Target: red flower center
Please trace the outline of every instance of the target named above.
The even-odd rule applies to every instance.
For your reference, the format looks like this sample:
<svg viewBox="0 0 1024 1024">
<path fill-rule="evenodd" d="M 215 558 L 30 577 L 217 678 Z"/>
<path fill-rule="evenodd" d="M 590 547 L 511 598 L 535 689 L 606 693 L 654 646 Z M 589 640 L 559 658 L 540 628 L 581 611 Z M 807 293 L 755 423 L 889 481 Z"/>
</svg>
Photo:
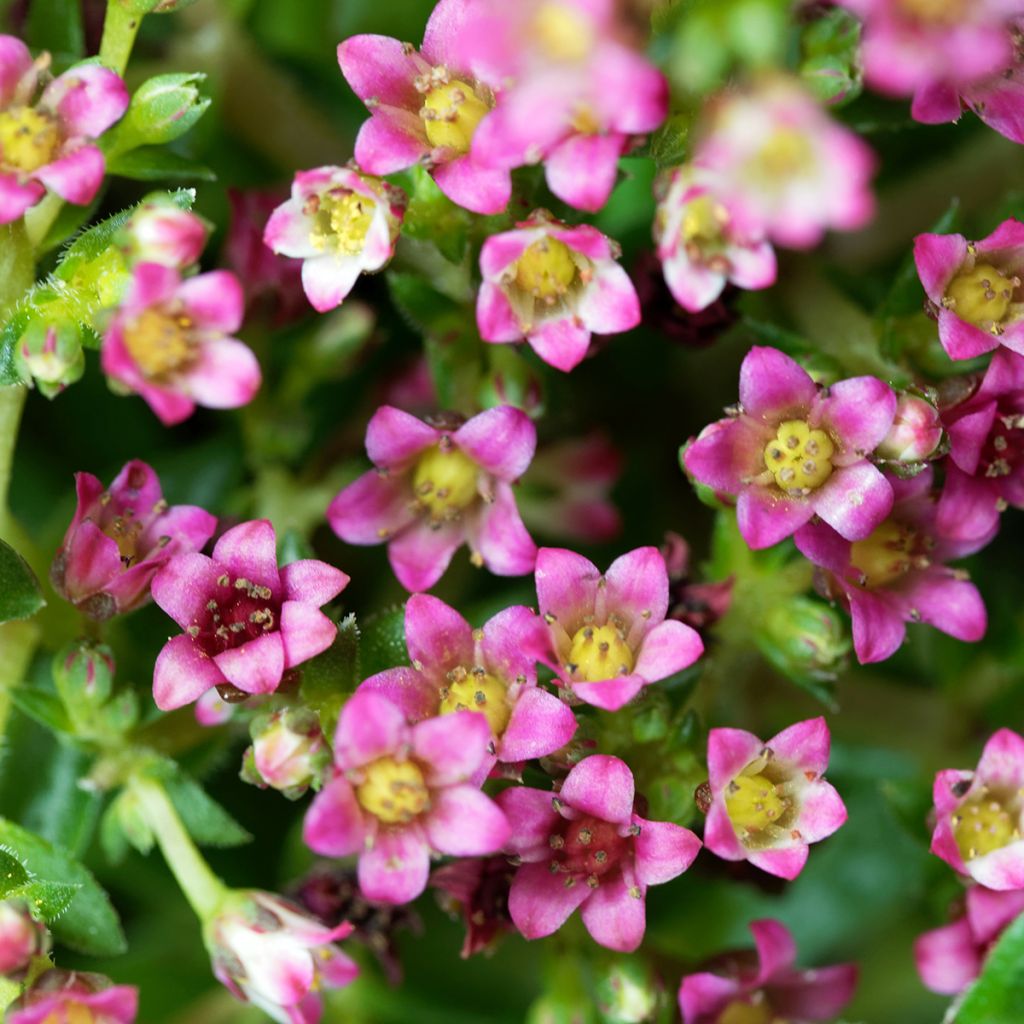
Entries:
<svg viewBox="0 0 1024 1024">
<path fill-rule="evenodd" d="M 206 654 L 212 657 L 226 650 L 235 648 L 279 628 L 280 616 L 280 601 L 274 597 L 271 589 L 242 577 L 232 578 L 226 572 L 218 580 L 217 590 L 207 603 L 201 618 L 188 629 L 189 634 Z"/>
<path fill-rule="evenodd" d="M 550 837 L 549 841 L 552 851 L 551 868 L 554 872 L 586 877 L 589 883 L 596 887 L 598 879 L 618 865 L 630 846 L 630 836 L 621 836 L 615 824 L 589 816 L 582 816 L 574 820 L 564 822 Z"/>
<path fill-rule="evenodd" d="M 990 433 L 982 450 L 978 470 L 979 474 L 987 478 L 996 479 L 1010 475 L 1019 462 L 1024 451 L 1024 415 L 1018 409 L 1006 409 L 1000 408 Z"/>
</svg>

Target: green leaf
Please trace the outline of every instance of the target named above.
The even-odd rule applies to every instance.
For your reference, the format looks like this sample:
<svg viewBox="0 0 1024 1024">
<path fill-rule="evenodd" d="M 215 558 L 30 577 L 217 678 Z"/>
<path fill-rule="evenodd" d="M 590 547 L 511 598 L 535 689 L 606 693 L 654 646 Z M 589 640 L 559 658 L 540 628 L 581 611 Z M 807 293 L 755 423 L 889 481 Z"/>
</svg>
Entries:
<svg viewBox="0 0 1024 1024">
<path fill-rule="evenodd" d="M 41 880 L 33 880 L 11 894 L 11 897 L 25 900 L 31 908 L 34 915 L 49 924 L 62 916 L 68 909 L 80 889 L 77 885 Z"/>
<path fill-rule="evenodd" d="M 360 668 L 365 678 L 384 670 L 409 663 L 405 635 L 404 621 L 405 609 L 403 604 L 368 617 L 362 624 L 360 650 Z"/>
<path fill-rule="evenodd" d="M 968 990 L 953 1020 L 955 1024 L 1019 1024 L 1024 997 L 1024 915 L 1021 915 L 1009 926 L 987 958 L 982 974 Z"/>
<path fill-rule="evenodd" d="M 354 615 L 349 615 L 339 624 L 337 637 L 329 649 L 303 666 L 300 694 L 303 701 L 319 714 L 323 733 L 332 737 L 343 702 L 363 677 L 360 668 L 360 633 Z"/>
<path fill-rule="evenodd" d="M 251 841 L 252 837 L 223 807 L 207 794 L 203 788 L 177 764 L 169 759 L 159 758 L 147 765 L 147 773 L 163 785 L 188 832 L 198 844 L 221 848 L 239 846 Z"/>
<path fill-rule="evenodd" d="M 0 898 L 6 898 L 13 892 L 20 889 L 31 880 L 31 876 L 20 860 L 7 850 L 0 847 Z"/>
<path fill-rule="evenodd" d="M 684 114 L 674 114 L 651 137 L 650 154 L 658 168 L 670 168 L 684 163 L 689 153 L 689 145 L 690 117 Z"/>
<path fill-rule="evenodd" d="M 409 187 L 409 202 L 402 224 L 402 233 L 408 237 L 433 243 L 447 260 L 454 263 L 460 263 L 466 254 L 470 219 L 467 212 L 447 198 L 422 166 L 417 165 L 406 175 L 404 183 Z"/>
<path fill-rule="evenodd" d="M 56 695 L 44 690 L 27 686 L 18 686 L 11 691 L 11 697 L 16 707 L 23 713 L 54 733 L 72 734 L 74 731 L 64 705 Z"/>
<path fill-rule="evenodd" d="M 85 867 L 64 850 L 10 821 L 0 818 L 0 845 L 10 850 L 34 876 L 44 880 L 59 879 L 62 886 L 77 887 L 64 912 L 49 924 L 58 941 L 81 953 L 97 956 L 116 956 L 125 952 L 127 945 L 117 914 L 104 891 Z M 50 894 L 54 899 L 60 894 Z"/>
<path fill-rule="evenodd" d="M 107 173 L 141 181 L 175 181 L 188 182 L 216 180 L 216 174 L 204 164 L 160 146 L 143 146 L 112 158 L 107 167 Z"/>
<path fill-rule="evenodd" d="M 6 542 L 0 541 L 0 623 L 21 619 L 29 618 L 45 605 L 38 581 L 26 562 Z"/>
<path fill-rule="evenodd" d="M 49 51 L 58 57 L 79 58 L 84 54 L 85 46 L 82 18 L 82 6 L 80 0 L 34 0 L 29 7 L 27 37 L 30 45 L 36 49 Z"/>
</svg>

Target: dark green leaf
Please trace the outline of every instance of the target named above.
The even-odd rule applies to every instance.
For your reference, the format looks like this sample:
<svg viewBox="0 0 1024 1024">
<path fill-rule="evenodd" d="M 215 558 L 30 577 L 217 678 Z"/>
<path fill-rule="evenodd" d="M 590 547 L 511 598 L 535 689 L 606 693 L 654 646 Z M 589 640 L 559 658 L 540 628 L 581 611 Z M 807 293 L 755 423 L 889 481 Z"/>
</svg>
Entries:
<svg viewBox="0 0 1024 1024">
<path fill-rule="evenodd" d="M 63 704 L 55 694 L 32 687 L 20 686 L 12 690 L 11 694 L 13 702 L 18 709 L 43 726 L 53 732 L 71 734 L 73 729 Z"/>
<path fill-rule="evenodd" d="M 409 190 L 409 202 L 402 226 L 403 234 L 409 237 L 433 243 L 446 259 L 458 264 L 466 254 L 469 225 L 469 214 L 446 197 L 423 167 L 416 165 L 403 180 Z"/>
<path fill-rule="evenodd" d="M 216 174 L 207 166 L 163 147 L 146 146 L 125 153 L 112 159 L 107 168 L 108 173 L 140 181 L 172 181 L 191 182 L 216 180 Z"/>
<path fill-rule="evenodd" d="M 396 666 L 407 665 L 409 661 L 405 638 L 404 616 L 405 612 L 404 604 L 387 609 L 366 619 L 361 626 L 360 665 L 362 673 L 366 677 Z"/>
<path fill-rule="evenodd" d="M 40 880 L 32 880 L 15 892 L 11 893 L 11 897 L 25 900 L 31 908 L 34 915 L 48 923 L 55 921 L 65 913 L 81 888 L 76 885 Z"/>
<path fill-rule="evenodd" d="M 38 581 L 26 562 L 6 542 L 0 541 L 0 623 L 30 617 L 45 605 Z"/>
<path fill-rule="evenodd" d="M 85 47 L 80 0 L 34 0 L 29 9 L 27 31 L 28 42 L 36 49 L 49 51 L 59 58 L 75 60 L 83 55 Z"/>
<path fill-rule="evenodd" d="M 225 809 L 208 795 L 203 788 L 174 762 L 167 759 L 160 759 L 153 762 L 148 768 L 148 774 L 161 782 L 186 828 L 195 841 L 201 845 L 217 847 L 231 847 L 241 845 L 251 841 L 252 837 Z"/>
<path fill-rule="evenodd" d="M 652 136 L 650 147 L 651 156 L 659 168 L 667 168 L 676 166 L 685 162 L 689 151 L 688 141 L 690 126 L 690 118 L 683 114 L 674 114 Z"/>
<path fill-rule="evenodd" d="M 1024 914 L 1005 931 L 986 961 L 982 974 L 968 990 L 954 1019 L 955 1024 L 1019 1024 L 1021 1017 L 1021 1007 L 1024 1003 Z"/>
<path fill-rule="evenodd" d="M 338 634 L 331 648 L 303 666 L 300 694 L 304 702 L 319 714 L 324 735 L 332 736 L 342 704 L 361 679 L 360 632 L 353 615 L 349 615 L 339 625 Z"/>
<path fill-rule="evenodd" d="M 30 881 L 30 875 L 20 860 L 7 850 L 0 848 L 0 898 L 6 898 L 13 892 L 20 889 Z"/>
</svg>

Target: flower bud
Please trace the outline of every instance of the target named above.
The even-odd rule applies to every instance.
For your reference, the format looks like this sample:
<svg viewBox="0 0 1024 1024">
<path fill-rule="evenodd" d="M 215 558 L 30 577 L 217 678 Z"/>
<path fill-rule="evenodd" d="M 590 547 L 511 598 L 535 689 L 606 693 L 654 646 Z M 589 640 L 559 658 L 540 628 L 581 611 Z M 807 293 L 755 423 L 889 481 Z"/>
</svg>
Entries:
<svg viewBox="0 0 1024 1024">
<path fill-rule="evenodd" d="M 28 382 L 33 382 L 47 398 L 53 398 L 68 386 L 81 378 L 85 368 L 85 359 L 81 344 L 81 333 L 78 325 L 70 321 L 49 322 L 42 318 L 32 320 L 15 347 L 15 358 L 19 374 Z"/>
<path fill-rule="evenodd" d="M 251 728 L 253 743 L 245 754 L 241 776 L 245 781 L 264 787 L 271 787 L 294 799 L 302 795 L 310 785 L 318 782 L 323 768 L 330 759 L 317 714 L 306 708 L 285 708 L 260 716 L 253 721 Z"/>
<path fill-rule="evenodd" d="M 70 645 L 55 655 L 52 669 L 53 679 L 59 695 L 66 706 L 72 710 L 90 706 L 97 707 L 105 703 L 111 694 L 115 665 L 112 652 L 108 646 L 83 642 Z"/>
<path fill-rule="evenodd" d="M 205 79 L 205 75 L 198 73 L 173 73 L 154 76 L 142 84 L 133 94 L 129 108 L 117 130 L 117 148 L 121 153 L 144 145 L 162 145 L 177 139 L 194 125 L 210 105 L 210 99 L 201 95 L 198 85 Z"/>
<path fill-rule="evenodd" d="M 844 667 L 850 647 L 842 616 L 835 609 L 816 599 L 800 595 L 779 604 L 769 611 L 755 631 L 755 639 L 762 652 L 780 672 L 798 681 L 811 681 L 831 678 Z"/>
<path fill-rule="evenodd" d="M 27 967 L 33 957 L 46 954 L 49 948 L 49 936 L 46 928 L 42 923 L 33 919 L 24 903 L 17 900 L 0 901 L 0 975 L 8 975 Z"/>
<path fill-rule="evenodd" d="M 118 234 L 119 244 L 130 266 L 144 262 L 182 269 L 198 261 L 206 242 L 206 226 L 198 216 L 168 201 L 155 200 L 144 204 L 135 211 Z"/>
<path fill-rule="evenodd" d="M 882 459 L 904 463 L 919 462 L 927 459 L 934 454 L 942 439 L 943 430 L 938 410 L 926 398 L 910 393 L 899 395 L 895 419 L 889 433 L 876 450 L 875 454 Z"/>
<path fill-rule="evenodd" d="M 500 405 L 511 405 L 519 408 L 532 417 L 540 416 L 544 410 L 544 393 L 541 379 L 535 370 L 514 349 L 498 346 L 488 349 L 490 369 L 481 382 L 479 394 L 480 403 L 484 409 Z"/>
<path fill-rule="evenodd" d="M 621 959 L 612 963 L 599 979 L 596 986 L 596 993 L 601 1020 L 607 1024 L 638 1024 L 653 1019 L 659 1003 L 659 987 L 649 965 L 635 959 Z"/>
<path fill-rule="evenodd" d="M 132 986 L 113 986 L 109 979 L 99 974 L 51 969 L 36 978 L 25 993 L 13 1003 L 4 1019 L 7 1024 L 34 1024 L 56 1022 L 73 1022 L 77 1024 L 134 1024 L 138 1010 L 138 992 Z"/>
</svg>

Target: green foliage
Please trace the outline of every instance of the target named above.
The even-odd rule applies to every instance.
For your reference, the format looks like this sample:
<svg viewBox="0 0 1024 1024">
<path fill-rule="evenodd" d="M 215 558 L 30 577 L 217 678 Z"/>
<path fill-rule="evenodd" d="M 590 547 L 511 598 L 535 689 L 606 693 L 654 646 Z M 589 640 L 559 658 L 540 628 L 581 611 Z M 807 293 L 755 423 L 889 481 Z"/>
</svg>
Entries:
<svg viewBox="0 0 1024 1024">
<path fill-rule="evenodd" d="M 0 541 L 0 623 L 29 618 L 42 608 L 45 604 L 39 584 L 29 566 L 13 548 L 4 541 Z"/>
<path fill-rule="evenodd" d="M 1020 1009 L 1024 1002 L 1024 915 L 1021 915 L 1003 934 L 989 955 L 981 977 L 968 989 L 953 1019 L 953 1024 L 1016 1024 L 1020 1019 Z"/>
<path fill-rule="evenodd" d="M 324 735 L 329 737 L 333 736 L 339 714 L 346 697 L 351 694 L 361 679 L 361 656 L 360 631 L 354 615 L 349 615 L 339 624 L 337 637 L 330 648 L 303 666 L 300 693 L 302 701 L 318 713 Z"/>
</svg>

